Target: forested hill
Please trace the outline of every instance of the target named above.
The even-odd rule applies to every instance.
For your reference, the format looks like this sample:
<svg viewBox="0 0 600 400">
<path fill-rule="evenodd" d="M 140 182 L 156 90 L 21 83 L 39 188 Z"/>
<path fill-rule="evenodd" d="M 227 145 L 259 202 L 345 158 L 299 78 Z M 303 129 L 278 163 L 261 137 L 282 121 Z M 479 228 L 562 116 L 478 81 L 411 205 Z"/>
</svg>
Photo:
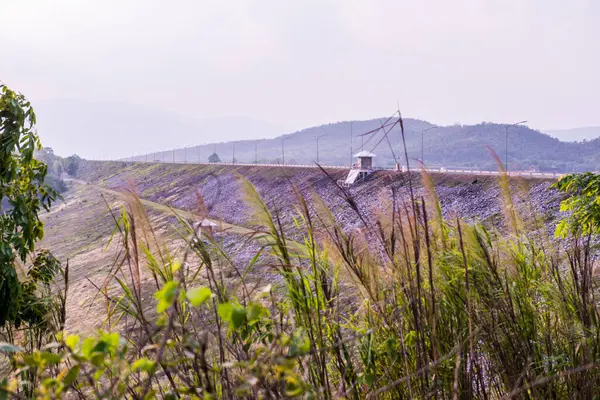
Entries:
<svg viewBox="0 0 600 400">
<path fill-rule="evenodd" d="M 359 136 L 380 126 L 387 118 L 371 120 L 339 122 L 306 129 L 272 139 L 217 143 L 138 156 L 137 161 L 160 160 L 182 162 L 185 158 L 189 162 L 207 162 L 210 155 L 215 151 L 222 162 L 230 162 L 234 159 L 241 163 L 261 162 L 280 163 L 282 159 L 282 147 L 284 147 L 286 163 L 311 163 L 317 160 L 317 137 L 321 136 L 319 140 L 319 163 L 330 165 L 348 165 L 351 159 L 350 154 L 363 148 L 376 154 L 375 165 L 385 167 L 394 166 L 393 155 L 404 160 L 404 153 L 400 129 L 396 125 L 385 140 L 382 132 Z M 504 162 L 506 140 L 505 125 L 492 123 L 473 125 L 437 126 L 425 121 L 405 118 L 404 123 L 407 150 L 410 159 L 421 159 L 421 131 L 431 128 L 424 133 L 423 150 L 425 163 L 430 166 L 461 167 L 495 169 L 496 164 L 488 149 L 494 150 Z M 524 126 L 510 126 L 508 133 L 508 162 L 510 170 L 532 170 L 562 172 L 599 170 L 600 162 L 600 139 L 580 142 L 562 142 L 548 135 Z"/>
</svg>

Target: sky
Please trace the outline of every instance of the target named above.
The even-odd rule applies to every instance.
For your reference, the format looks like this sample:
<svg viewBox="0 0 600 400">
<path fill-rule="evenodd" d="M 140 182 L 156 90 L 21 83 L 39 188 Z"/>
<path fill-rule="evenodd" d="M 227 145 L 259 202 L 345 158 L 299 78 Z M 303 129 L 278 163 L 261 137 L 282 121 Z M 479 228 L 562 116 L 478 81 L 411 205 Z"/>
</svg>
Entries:
<svg viewBox="0 0 600 400">
<path fill-rule="evenodd" d="M 291 131 L 331 122 L 379 117 L 391 114 L 399 104 L 404 116 L 423 119 L 438 124 L 528 121 L 529 126 L 540 129 L 561 129 L 600 125 L 600 2 L 596 0 L 327 0 L 239 0 L 217 1 L 179 0 L 0 0 L 0 81 L 24 93 L 35 104 L 61 99 L 142 106 L 192 118 L 246 117 L 278 126 Z M 67 148 L 68 136 L 52 138 Z M 244 132 L 237 131 L 230 139 L 244 139 Z"/>
</svg>

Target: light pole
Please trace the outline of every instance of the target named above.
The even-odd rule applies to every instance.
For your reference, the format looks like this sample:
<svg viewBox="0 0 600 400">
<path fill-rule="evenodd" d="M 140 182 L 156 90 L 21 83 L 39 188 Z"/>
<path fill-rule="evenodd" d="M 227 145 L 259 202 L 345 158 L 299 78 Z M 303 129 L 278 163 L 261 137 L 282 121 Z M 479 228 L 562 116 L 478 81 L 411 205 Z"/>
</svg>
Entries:
<svg viewBox="0 0 600 400">
<path fill-rule="evenodd" d="M 437 128 L 437 126 L 434 126 L 430 127 L 421 131 L 421 163 L 425 164 L 424 163 L 424 133 L 430 130 Z"/>
<path fill-rule="evenodd" d="M 316 140 L 317 142 L 317 155 L 316 159 L 317 165 L 319 162 L 319 140 L 320 138 L 328 135 L 329 134 L 324 134 L 317 136 Z"/>
<path fill-rule="evenodd" d="M 282 165 L 286 166 L 285 165 L 285 151 L 284 144 L 285 140 L 291 139 L 291 137 L 284 137 L 286 138 L 282 138 Z"/>
<path fill-rule="evenodd" d="M 527 122 L 528 121 L 524 120 L 508 125 L 505 126 L 505 169 L 508 173 L 508 136 L 509 128 L 518 125 L 523 124 Z"/>
<path fill-rule="evenodd" d="M 258 143 L 264 140 L 265 139 L 259 139 L 255 141 L 255 164 L 258 164 Z"/>
<path fill-rule="evenodd" d="M 350 122 L 350 166 L 352 169 L 353 161 L 353 124 L 354 123 Z"/>
</svg>

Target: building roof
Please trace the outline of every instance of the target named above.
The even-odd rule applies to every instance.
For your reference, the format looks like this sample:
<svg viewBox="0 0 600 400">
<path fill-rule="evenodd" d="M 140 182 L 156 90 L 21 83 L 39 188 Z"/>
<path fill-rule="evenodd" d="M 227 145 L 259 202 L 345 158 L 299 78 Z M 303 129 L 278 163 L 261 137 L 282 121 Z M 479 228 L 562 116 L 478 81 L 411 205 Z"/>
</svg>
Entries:
<svg viewBox="0 0 600 400">
<path fill-rule="evenodd" d="M 376 155 L 370 152 L 363 150 L 362 151 L 354 155 L 354 157 L 360 158 L 369 157 L 376 157 Z"/>
</svg>

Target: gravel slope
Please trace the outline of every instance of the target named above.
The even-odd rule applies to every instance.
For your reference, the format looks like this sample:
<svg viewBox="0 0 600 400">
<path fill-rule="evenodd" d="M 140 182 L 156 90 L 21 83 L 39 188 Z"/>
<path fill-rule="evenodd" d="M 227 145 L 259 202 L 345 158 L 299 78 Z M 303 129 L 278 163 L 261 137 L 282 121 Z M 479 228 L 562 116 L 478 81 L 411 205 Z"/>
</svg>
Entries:
<svg viewBox="0 0 600 400">
<path fill-rule="evenodd" d="M 348 170 L 327 170 L 327 174 L 317 168 L 277 168 L 217 165 L 152 164 L 139 163 L 134 165 L 114 162 L 89 162 L 81 170 L 81 178 L 111 188 L 134 188 L 141 197 L 160 203 L 187 210 L 198 210 L 204 204 L 211 216 L 237 225 L 251 225 L 250 211 L 238 178 L 243 177 L 252 182 L 271 210 L 279 212 L 284 225 L 292 224 L 297 200 L 295 188 L 308 199 L 315 193 L 323 199 L 346 228 L 350 229 L 361 226 L 360 220 L 344 200 L 342 191 L 336 186 L 335 181 L 346 176 Z M 495 177 L 475 177 L 464 175 L 434 174 L 434 180 L 444 215 L 448 217 L 459 217 L 471 222 L 479 221 L 502 227 L 502 195 Z M 392 193 L 396 191 L 399 204 L 409 201 L 408 174 L 389 171 L 376 171 L 364 182 L 351 187 L 348 191 L 361 211 L 369 218 L 385 208 L 386 203 L 391 201 Z M 516 205 L 524 219 L 536 215 L 551 225 L 558 214 L 561 195 L 549 187 L 553 181 L 540 179 L 512 179 L 511 190 Z M 420 173 L 412 175 L 412 184 L 416 198 L 424 196 Z"/>
</svg>

